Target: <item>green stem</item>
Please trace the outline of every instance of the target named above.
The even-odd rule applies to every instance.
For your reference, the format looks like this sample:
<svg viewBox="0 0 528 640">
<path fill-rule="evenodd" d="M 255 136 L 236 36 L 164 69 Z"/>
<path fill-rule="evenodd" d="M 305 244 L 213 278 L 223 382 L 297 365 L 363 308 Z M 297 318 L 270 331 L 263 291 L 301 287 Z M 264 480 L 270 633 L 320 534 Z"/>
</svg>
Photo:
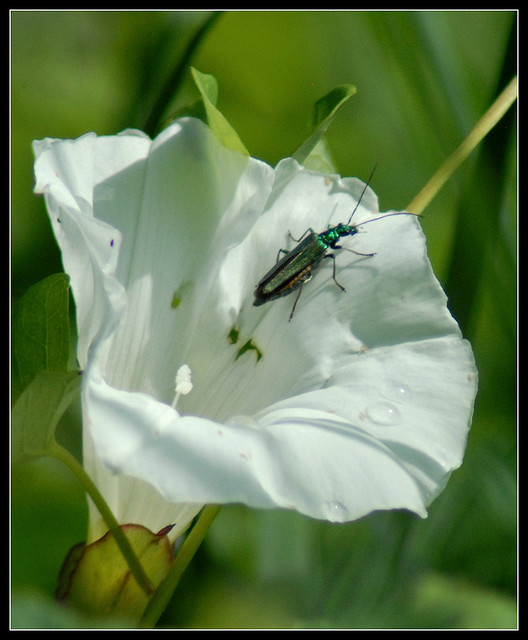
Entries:
<svg viewBox="0 0 528 640">
<path fill-rule="evenodd" d="M 406 208 L 410 213 L 421 214 L 451 176 L 459 167 L 487 134 L 499 121 L 516 99 L 517 95 L 517 77 L 515 76 L 476 125 L 459 147 L 448 157 L 424 187 Z"/>
<path fill-rule="evenodd" d="M 48 453 L 62 462 L 70 469 L 82 485 L 90 497 L 101 514 L 106 524 L 111 532 L 129 567 L 132 574 L 139 585 L 147 594 L 151 594 L 154 590 L 153 586 L 134 551 L 129 541 L 106 502 L 94 483 L 85 471 L 83 467 L 71 453 L 59 445 L 54 443 Z"/>
<path fill-rule="evenodd" d="M 195 525 L 190 532 L 176 557 L 172 566 L 167 575 L 161 583 L 149 603 L 139 623 L 139 628 L 153 628 L 165 609 L 181 578 L 203 540 L 220 509 L 219 505 L 209 505 L 204 508 Z"/>
</svg>

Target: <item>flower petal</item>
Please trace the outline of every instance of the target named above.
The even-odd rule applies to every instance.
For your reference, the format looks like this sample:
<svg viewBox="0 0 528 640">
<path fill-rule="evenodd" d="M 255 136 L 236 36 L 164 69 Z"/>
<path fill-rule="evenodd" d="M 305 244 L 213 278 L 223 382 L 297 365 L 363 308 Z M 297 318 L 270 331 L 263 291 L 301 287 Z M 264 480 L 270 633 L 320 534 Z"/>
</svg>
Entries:
<svg viewBox="0 0 528 640">
<path fill-rule="evenodd" d="M 424 516 L 427 506 L 462 460 L 476 389 L 476 371 L 471 350 L 448 311 L 445 296 L 427 260 L 424 237 L 415 217 L 395 214 L 380 220 L 376 196 L 359 181 L 309 172 L 289 158 L 273 169 L 258 161 L 221 147 L 203 123 L 187 118 L 169 127 L 153 143 L 134 132 L 115 139 L 115 148 L 107 139 L 79 139 L 82 159 L 70 150 L 76 144 L 43 143 L 37 161 L 38 188 L 44 192 L 78 306 L 81 362 L 86 363 L 83 398 L 86 448 L 97 477 L 113 487 L 106 492 L 120 498 L 139 483 L 151 504 L 165 514 L 161 505 L 242 502 L 255 507 L 296 509 L 313 517 L 345 522 L 377 509 L 406 508 Z M 288 232 L 298 239 L 311 224 L 316 231 L 349 220 L 358 227 L 335 248 L 335 278 L 346 290 L 345 294 L 332 280 L 332 261 L 326 259 L 303 290 L 292 321 L 287 322 L 296 294 L 253 308 L 253 291 L 259 279 L 271 266 L 279 248 L 292 248 Z M 193 391 L 178 400 L 178 412 L 171 408 L 175 372 L 184 362 L 192 369 Z M 140 520 L 153 531 L 162 527 Z M 60 179 L 67 163 L 68 180 Z"/>
<path fill-rule="evenodd" d="M 459 416 L 471 414 L 470 399 L 475 387 L 473 358 L 467 343 L 441 340 L 436 343 L 417 343 L 380 355 L 364 354 L 358 367 L 339 370 L 328 388 L 297 396 L 276 404 L 253 418 L 234 417 L 226 424 L 195 417 L 181 417 L 169 407 L 143 395 L 117 391 L 101 381 L 90 384 L 88 400 L 95 427 L 94 435 L 105 461 L 114 471 L 143 479 L 153 484 L 171 501 L 240 502 L 256 507 L 294 508 L 313 517 L 339 521 L 351 520 L 377 509 L 407 508 L 425 517 L 425 508 L 443 487 L 451 471 L 460 465 L 469 423 L 462 430 Z M 384 391 L 376 397 L 371 385 Z M 103 427 L 110 418 L 112 430 Z"/>
</svg>

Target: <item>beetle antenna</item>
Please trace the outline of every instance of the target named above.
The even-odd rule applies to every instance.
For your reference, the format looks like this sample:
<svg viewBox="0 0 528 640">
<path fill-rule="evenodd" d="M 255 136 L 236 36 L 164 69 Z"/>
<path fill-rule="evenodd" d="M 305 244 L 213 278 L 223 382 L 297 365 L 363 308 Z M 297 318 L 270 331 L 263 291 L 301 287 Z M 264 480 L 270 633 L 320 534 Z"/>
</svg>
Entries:
<svg viewBox="0 0 528 640">
<path fill-rule="evenodd" d="M 366 191 L 370 184 L 375 172 L 377 167 L 378 162 L 377 160 L 366 183 L 365 184 L 358 201 L 351 215 L 348 220 L 347 225 L 350 224 L 351 220 L 359 206 Z"/>
<path fill-rule="evenodd" d="M 400 211 L 402 212 L 397 212 L 389 213 L 367 220 L 366 220 L 356 225 L 355 224 L 355 228 L 361 227 L 365 224 L 382 219 L 388 217 L 402 215 L 409 215 L 422 218 L 423 217 L 421 214 L 417 214 L 405 211 Z"/>
</svg>

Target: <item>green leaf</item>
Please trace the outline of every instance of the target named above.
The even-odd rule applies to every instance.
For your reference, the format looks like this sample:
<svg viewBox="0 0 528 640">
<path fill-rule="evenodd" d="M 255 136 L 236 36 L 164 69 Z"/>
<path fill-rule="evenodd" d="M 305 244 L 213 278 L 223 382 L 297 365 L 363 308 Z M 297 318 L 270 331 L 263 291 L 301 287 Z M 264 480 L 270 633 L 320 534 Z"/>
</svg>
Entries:
<svg viewBox="0 0 528 640">
<path fill-rule="evenodd" d="M 315 103 L 314 108 L 313 126 L 314 130 L 324 126 L 327 128 L 331 120 L 343 104 L 352 96 L 357 92 L 355 85 L 345 84 L 337 87 L 324 96 Z"/>
<path fill-rule="evenodd" d="M 25 389 L 37 373 L 43 371 L 67 371 L 70 353 L 69 285 L 69 277 L 65 274 L 56 274 L 46 278 L 30 288 L 22 298 L 13 307 L 12 339 L 13 371 L 13 395 L 15 399 Z"/>
<path fill-rule="evenodd" d="M 331 151 L 324 137 L 322 137 L 317 142 L 303 164 L 304 167 L 310 170 L 325 174 L 337 173 L 338 171 Z"/>
<path fill-rule="evenodd" d="M 194 80 L 205 102 L 207 102 L 211 105 L 216 107 L 216 104 L 218 96 L 218 84 L 213 75 L 203 73 L 192 67 L 191 71 Z"/>
<path fill-rule="evenodd" d="M 53 454 L 56 448 L 54 433 L 59 421 L 66 410 L 79 393 L 81 385 L 81 375 L 77 372 L 62 372 L 40 371 L 22 393 L 13 408 L 12 417 L 12 460 L 13 464 L 21 463 Z"/>
<path fill-rule="evenodd" d="M 202 73 L 191 67 L 191 72 L 196 85 L 200 92 L 202 97 L 206 112 L 208 125 L 222 145 L 226 147 L 240 152 L 249 155 L 249 153 L 238 136 L 236 132 L 222 114 L 216 107 L 216 102 L 218 94 L 218 85 L 216 79 L 211 75 Z"/>
<path fill-rule="evenodd" d="M 313 133 L 297 150 L 293 155 L 294 159 L 308 168 L 325 172 L 335 171 L 334 164 L 323 137 L 337 112 L 356 92 L 356 86 L 345 84 L 337 87 L 317 101 L 314 106 L 313 121 L 312 120 Z"/>
</svg>

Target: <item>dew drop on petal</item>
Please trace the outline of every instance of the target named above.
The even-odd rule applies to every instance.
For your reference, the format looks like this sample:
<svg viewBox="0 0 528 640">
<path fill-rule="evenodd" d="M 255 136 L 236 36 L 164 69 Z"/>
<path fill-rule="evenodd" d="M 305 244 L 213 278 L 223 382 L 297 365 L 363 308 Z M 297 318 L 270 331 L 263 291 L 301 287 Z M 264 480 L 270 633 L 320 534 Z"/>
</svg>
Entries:
<svg viewBox="0 0 528 640">
<path fill-rule="evenodd" d="M 348 516 L 348 512 L 345 506 L 339 502 L 335 501 L 326 501 L 323 506 L 326 516 L 330 521 L 342 522 L 346 520 Z"/>
<path fill-rule="evenodd" d="M 397 390 L 397 394 L 398 393 L 400 398 L 405 398 L 409 397 L 410 393 L 411 393 L 409 388 L 404 385 L 400 385 Z"/>
<path fill-rule="evenodd" d="M 410 388 L 402 384 L 397 384 L 388 386 L 383 390 L 385 395 L 388 399 L 392 399 L 398 402 L 409 400 L 411 393 Z"/>
<path fill-rule="evenodd" d="M 400 420 L 400 413 L 396 407 L 388 403 L 377 403 L 368 407 L 365 412 L 366 416 L 373 422 L 380 425 L 384 425 L 388 426 L 397 424 Z"/>
</svg>

